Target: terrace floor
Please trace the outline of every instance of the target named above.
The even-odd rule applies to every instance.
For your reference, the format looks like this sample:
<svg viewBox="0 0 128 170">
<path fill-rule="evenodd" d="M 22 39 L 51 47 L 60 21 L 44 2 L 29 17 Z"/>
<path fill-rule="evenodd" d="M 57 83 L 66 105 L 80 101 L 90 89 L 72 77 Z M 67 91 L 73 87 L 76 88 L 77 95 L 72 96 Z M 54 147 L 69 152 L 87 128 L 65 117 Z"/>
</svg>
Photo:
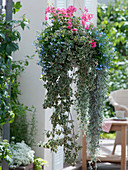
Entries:
<svg viewBox="0 0 128 170">
<path fill-rule="evenodd" d="M 101 155 L 105 154 L 106 156 L 106 154 L 110 155 L 112 152 L 113 148 L 114 140 L 108 139 L 103 139 L 105 140 L 101 140 L 100 143 L 101 148 L 100 149 L 100 154 L 103 154 Z M 121 169 L 119 164 L 114 164 L 110 163 L 106 162 L 108 163 L 98 163 L 98 170 L 119 170 Z M 82 170 L 82 162 L 79 162 L 75 167 L 69 166 L 66 167 L 62 170 Z M 121 148 L 119 144 L 116 148 L 115 154 L 118 155 L 122 154 L 121 153 Z M 127 170 L 128 170 L 128 166 L 127 165 Z"/>
</svg>

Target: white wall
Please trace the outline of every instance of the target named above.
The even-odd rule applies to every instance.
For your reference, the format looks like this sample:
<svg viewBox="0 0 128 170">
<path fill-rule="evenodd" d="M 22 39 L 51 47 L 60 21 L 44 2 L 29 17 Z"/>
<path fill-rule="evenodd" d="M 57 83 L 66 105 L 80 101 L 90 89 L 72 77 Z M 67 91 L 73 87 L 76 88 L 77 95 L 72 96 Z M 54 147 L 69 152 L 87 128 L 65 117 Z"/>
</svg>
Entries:
<svg viewBox="0 0 128 170">
<path fill-rule="evenodd" d="M 98 0 L 98 3 L 104 4 L 108 5 L 106 4 L 112 3 L 116 0 Z"/>
<path fill-rule="evenodd" d="M 38 123 L 38 132 L 35 136 L 36 142 L 43 141 L 44 139 L 42 134 L 44 129 L 45 123 L 45 113 L 42 107 L 42 105 L 44 98 L 45 92 L 43 88 L 43 83 L 40 79 L 41 69 L 37 64 L 38 59 L 36 55 L 33 60 L 30 61 L 30 64 L 21 76 L 20 80 L 21 84 L 22 95 L 20 98 L 21 102 L 22 102 L 30 107 L 33 105 L 37 108 L 37 112 L 36 115 Z M 15 15 L 15 18 L 19 18 L 21 15 L 26 14 L 26 18 L 30 19 L 30 30 L 25 29 L 25 31 L 20 30 L 22 39 L 20 43 L 20 47 L 19 52 L 17 52 L 14 56 L 14 60 L 23 59 L 24 59 L 24 56 L 28 55 L 32 56 L 31 55 L 35 54 L 35 48 L 32 44 L 35 39 L 36 35 L 36 31 L 41 30 L 41 22 L 43 21 L 44 17 L 44 10 L 46 5 L 46 1 L 44 0 L 21 0 L 22 6 L 21 10 Z M 36 154 L 38 156 L 43 157 L 43 149 L 39 148 L 40 147 L 35 146 Z"/>
</svg>

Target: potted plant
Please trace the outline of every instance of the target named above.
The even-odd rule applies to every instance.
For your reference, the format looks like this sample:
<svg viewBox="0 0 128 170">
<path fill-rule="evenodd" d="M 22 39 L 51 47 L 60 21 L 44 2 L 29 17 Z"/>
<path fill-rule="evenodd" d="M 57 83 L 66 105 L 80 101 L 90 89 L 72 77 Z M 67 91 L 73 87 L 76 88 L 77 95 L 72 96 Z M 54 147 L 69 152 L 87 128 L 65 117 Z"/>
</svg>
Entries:
<svg viewBox="0 0 128 170">
<path fill-rule="evenodd" d="M 51 6 L 45 10 L 45 18 L 46 22 L 43 23 L 44 27 L 42 31 L 38 35 L 35 43 L 39 57 L 39 64 L 42 68 L 42 76 L 41 78 L 44 82 L 44 86 L 47 91 L 43 105 L 44 109 L 50 108 L 53 109 L 53 113 L 51 117 L 52 130 L 46 132 L 46 136 L 49 138 L 47 143 L 43 143 L 42 146 L 56 152 L 58 147 L 64 145 L 65 159 L 66 162 L 74 165 L 79 151 L 81 148 L 77 142 L 78 135 L 74 132 L 74 122 L 71 110 L 72 105 L 75 105 L 78 117 L 80 131 L 87 134 L 87 142 L 90 156 L 92 161 L 96 161 L 98 147 L 103 116 L 103 106 L 105 98 L 106 87 L 107 72 L 111 58 L 114 54 L 114 50 L 112 48 L 106 35 L 93 25 L 91 22 L 93 15 L 88 13 L 88 9 L 85 7 L 81 17 L 77 17 L 73 14 L 78 10 L 73 6 L 70 6 L 66 9 L 62 9 Z M 72 90 L 72 83 L 76 86 L 75 91 Z M 52 23 L 47 22 L 48 18 Z M 49 19 L 47 14 L 47 13 L 49 13 Z"/>
<path fill-rule="evenodd" d="M 42 170 L 45 164 L 47 167 L 48 163 L 46 160 L 45 160 L 41 158 L 38 157 L 34 159 L 34 170 Z"/>
<path fill-rule="evenodd" d="M 10 145 L 11 157 L 10 166 L 10 170 L 14 170 L 12 169 L 19 170 L 23 170 L 21 169 L 28 170 L 33 170 L 34 166 L 33 167 L 34 157 L 34 153 L 35 153 L 28 145 L 24 143 L 24 142 L 23 140 L 20 144 L 20 142 L 15 144 L 13 141 Z"/>
<path fill-rule="evenodd" d="M 2 140 L 4 141 L 0 141 L 0 159 L 1 161 L 4 160 L 9 164 L 10 164 L 11 158 L 11 152 L 9 148 L 10 144 L 9 145 L 8 140 Z"/>
</svg>

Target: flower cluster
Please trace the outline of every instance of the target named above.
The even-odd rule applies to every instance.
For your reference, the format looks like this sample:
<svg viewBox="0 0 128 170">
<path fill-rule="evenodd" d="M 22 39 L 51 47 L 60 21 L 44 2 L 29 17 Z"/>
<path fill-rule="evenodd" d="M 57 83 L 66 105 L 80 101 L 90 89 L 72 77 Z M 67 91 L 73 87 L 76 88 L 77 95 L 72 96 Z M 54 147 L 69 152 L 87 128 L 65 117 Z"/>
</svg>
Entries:
<svg viewBox="0 0 128 170">
<path fill-rule="evenodd" d="M 86 13 L 83 13 L 81 17 L 81 23 L 84 27 L 85 25 L 85 23 L 90 21 L 93 17 L 93 14 L 88 14 L 88 10 L 85 6 L 84 11 L 85 9 Z M 87 26 L 86 25 L 86 27 L 87 27 Z"/>
<path fill-rule="evenodd" d="M 29 164 L 34 162 L 34 153 L 36 153 L 32 150 L 31 149 L 29 146 L 24 143 L 24 141 L 20 142 L 22 143 L 15 143 L 17 144 L 12 143 L 10 146 L 11 155 L 11 159 L 10 168 L 14 168 L 18 167 L 22 165 L 29 165 Z"/>
<path fill-rule="evenodd" d="M 66 9 L 62 8 L 62 9 L 59 8 L 55 9 L 54 7 L 50 7 L 46 8 L 45 13 L 45 20 L 48 20 L 47 16 L 47 12 L 48 13 L 52 14 L 53 18 L 56 18 L 54 17 L 59 16 L 59 18 L 63 17 L 64 18 L 69 18 L 73 16 L 73 13 L 77 11 L 77 10 L 74 6 L 70 6 Z"/>
<path fill-rule="evenodd" d="M 73 20 L 72 19 L 74 15 L 73 14 L 78 10 L 73 6 L 72 5 L 70 6 L 66 9 L 62 8 L 62 9 L 59 8 L 55 9 L 54 7 L 50 7 L 46 8 L 45 13 L 45 18 L 46 22 L 48 20 L 47 13 L 50 13 L 51 15 L 50 20 L 51 18 L 54 22 L 56 18 L 56 16 L 59 20 L 63 20 L 62 19 L 66 21 L 67 21 L 67 27 L 70 31 L 72 28 L 72 31 L 76 31 L 78 30 L 77 28 L 73 28 L 73 23 L 72 25 Z M 89 24 L 86 24 L 90 22 L 91 25 L 90 19 L 91 20 L 93 18 L 93 14 L 88 14 L 88 10 L 85 6 L 84 11 L 85 9 L 85 13 L 82 14 L 81 19 L 81 23 L 85 28 L 87 31 L 89 28 Z"/>
</svg>

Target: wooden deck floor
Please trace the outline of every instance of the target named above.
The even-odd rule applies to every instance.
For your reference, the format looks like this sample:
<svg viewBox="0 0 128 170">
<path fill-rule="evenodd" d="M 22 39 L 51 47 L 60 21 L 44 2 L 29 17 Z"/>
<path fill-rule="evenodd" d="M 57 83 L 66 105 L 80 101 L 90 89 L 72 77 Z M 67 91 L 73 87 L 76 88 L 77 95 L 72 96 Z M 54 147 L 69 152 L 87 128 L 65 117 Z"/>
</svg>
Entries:
<svg viewBox="0 0 128 170">
<path fill-rule="evenodd" d="M 100 143 L 101 148 L 100 150 L 100 154 L 105 154 L 106 156 L 106 154 L 110 155 L 112 152 L 114 141 L 115 140 L 111 140 L 107 139 L 108 140 L 101 140 Z M 111 163 L 98 163 L 98 170 L 120 170 L 120 165 Z M 66 167 L 62 170 L 82 170 L 82 162 L 79 162 L 75 167 L 69 166 Z M 121 151 L 121 147 L 119 146 L 117 146 L 115 154 L 118 155 L 120 155 Z M 128 170 L 128 166 L 127 169 Z M 89 168 L 87 169 L 89 170 Z"/>
</svg>

